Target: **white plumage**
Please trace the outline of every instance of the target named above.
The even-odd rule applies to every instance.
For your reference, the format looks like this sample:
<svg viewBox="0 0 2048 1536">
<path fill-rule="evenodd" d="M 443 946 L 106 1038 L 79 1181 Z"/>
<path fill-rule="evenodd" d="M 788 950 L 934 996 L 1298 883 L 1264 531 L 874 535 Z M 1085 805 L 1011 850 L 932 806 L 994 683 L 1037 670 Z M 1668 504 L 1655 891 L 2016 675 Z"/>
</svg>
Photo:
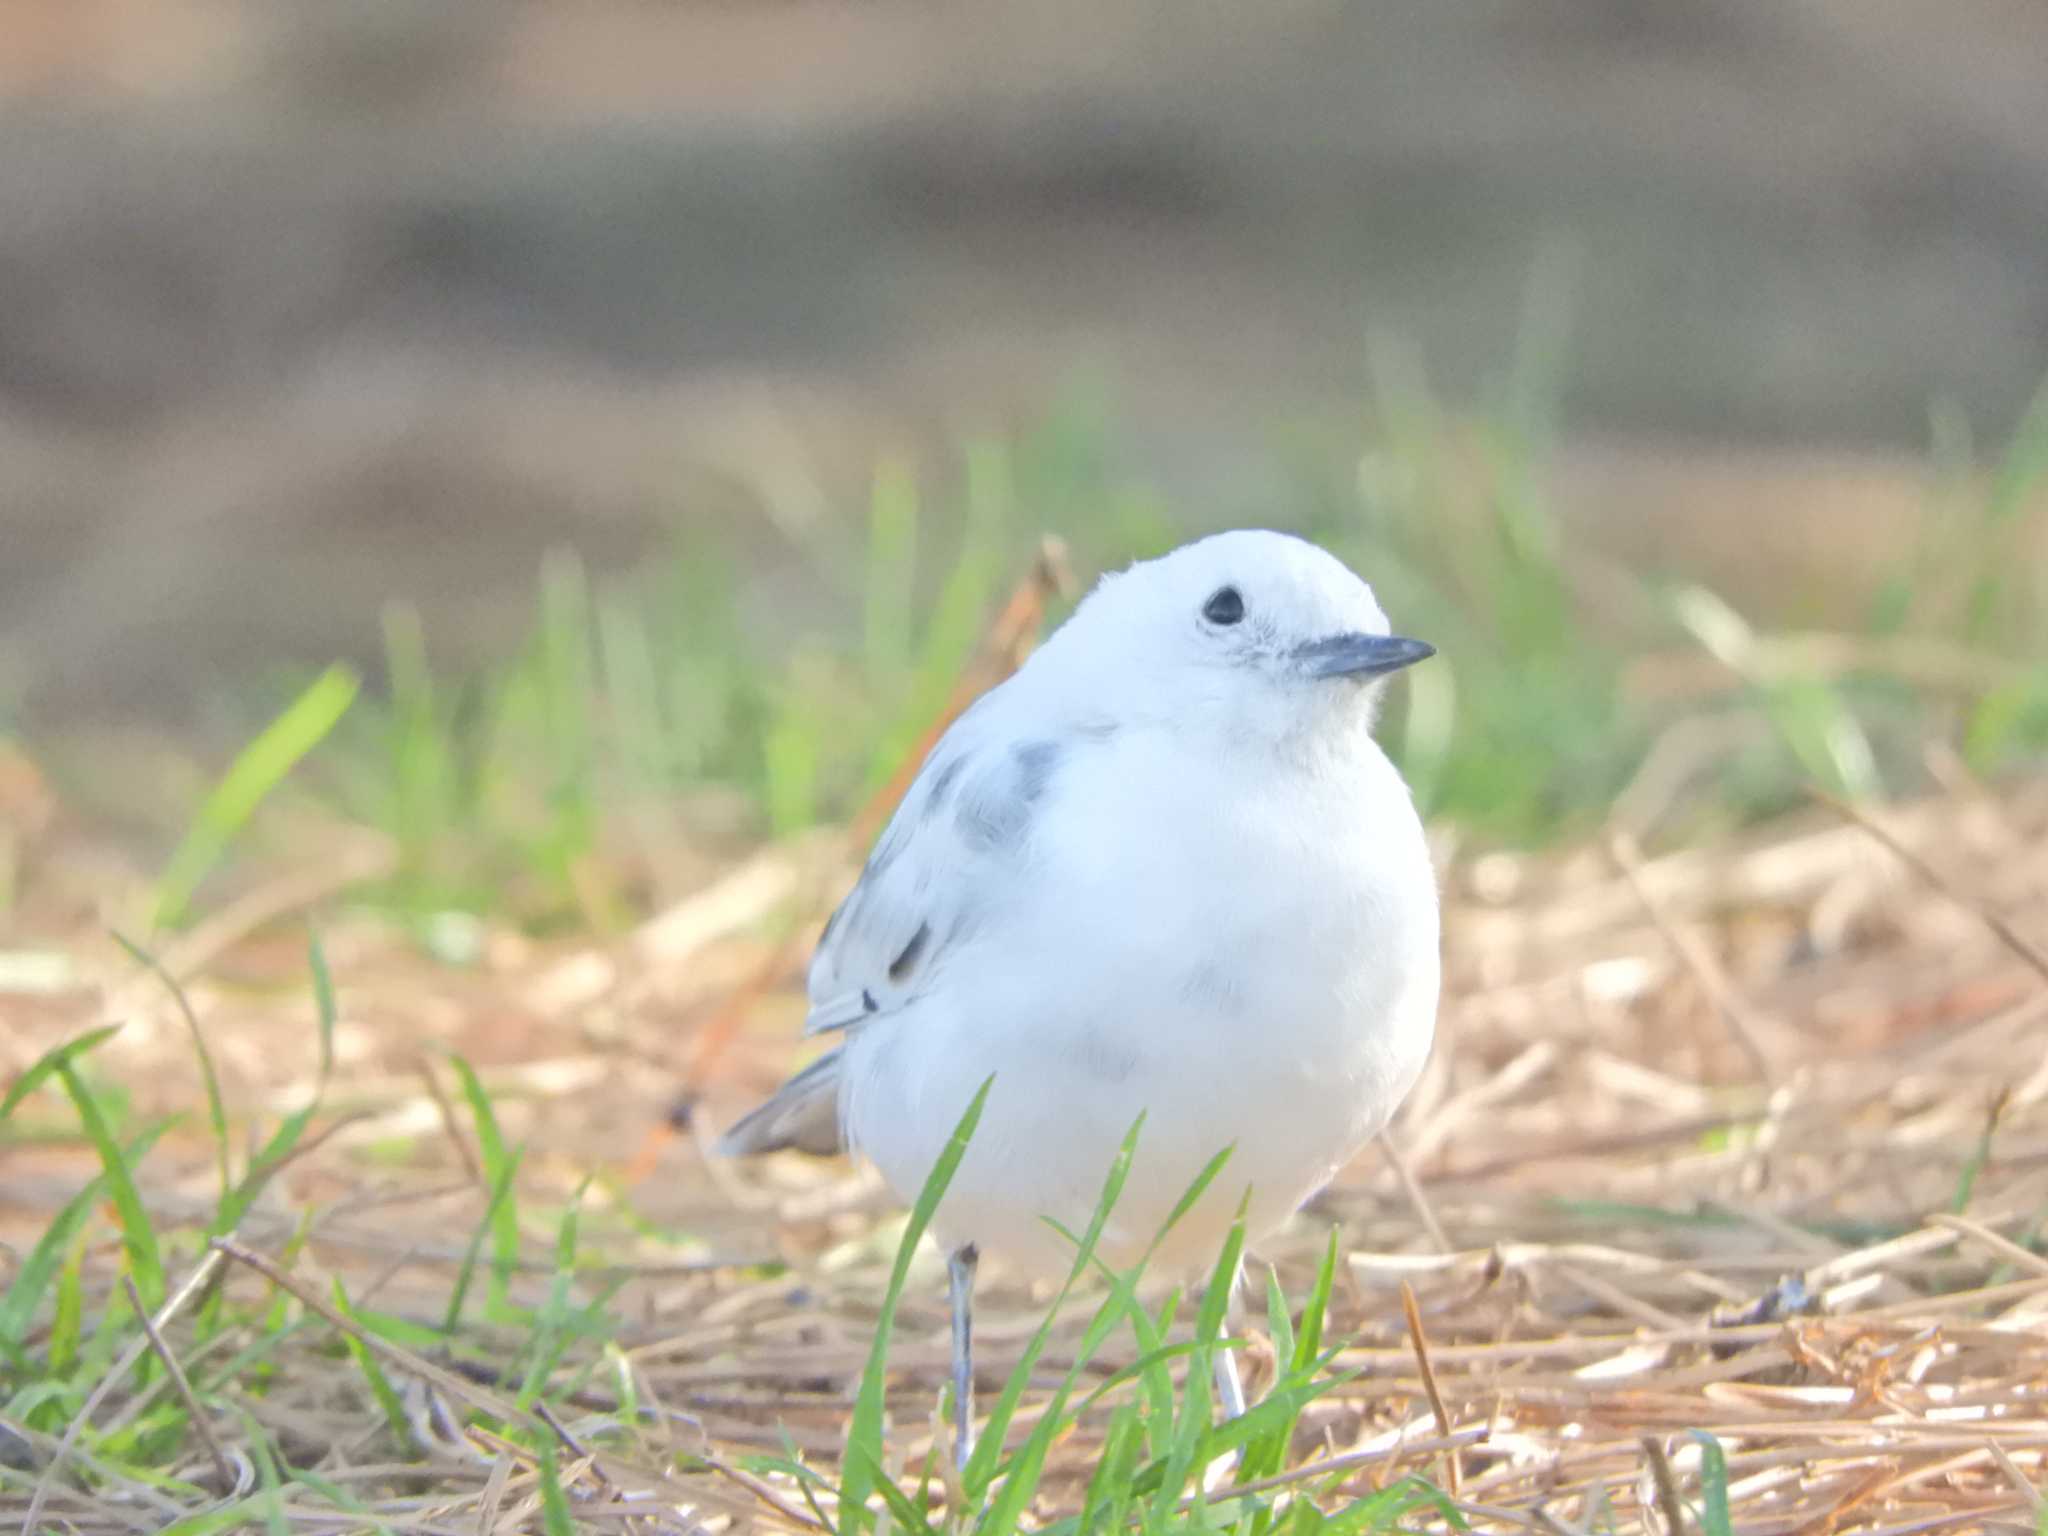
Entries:
<svg viewBox="0 0 2048 1536">
<path fill-rule="evenodd" d="M 1210 1156 L 1234 1142 L 1230 1165 L 1162 1254 L 1162 1263 L 1210 1262 L 1248 1185 L 1253 1238 L 1278 1225 L 1385 1124 L 1418 1075 L 1431 1044 L 1439 983 L 1437 892 L 1423 832 L 1406 786 L 1370 735 L 1385 674 L 1430 654 L 1427 645 L 1393 638 L 1370 588 L 1327 552 L 1289 536 L 1248 530 L 1210 537 L 1105 579 L 1015 676 L 980 701 L 940 739 L 821 941 L 810 972 L 810 1032 L 843 1032 L 843 1043 L 733 1129 L 724 1145 L 735 1152 L 844 1145 L 872 1160 L 900 1196 L 913 1199 L 974 1091 L 995 1076 L 982 1121 L 934 1224 L 952 1251 L 981 1248 L 1032 1268 L 1064 1270 L 1072 1254 L 1040 1217 L 1084 1227 L 1118 1144 L 1141 1109 L 1147 1122 L 1104 1248 L 1111 1263 L 1135 1258 Z"/>
</svg>

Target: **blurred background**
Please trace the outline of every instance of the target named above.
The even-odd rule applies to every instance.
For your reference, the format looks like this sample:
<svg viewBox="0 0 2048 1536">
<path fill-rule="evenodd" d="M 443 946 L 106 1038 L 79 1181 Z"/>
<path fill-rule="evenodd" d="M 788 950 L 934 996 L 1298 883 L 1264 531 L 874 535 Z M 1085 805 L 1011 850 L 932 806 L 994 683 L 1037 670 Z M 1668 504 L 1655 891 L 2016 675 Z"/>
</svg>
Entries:
<svg viewBox="0 0 2048 1536">
<path fill-rule="evenodd" d="M 1451 661 L 1394 741 L 1431 809 L 1494 840 L 1539 841 L 1608 813 L 1634 786 L 1662 814 L 1684 780 L 1718 785 L 1694 818 L 1768 810 L 1813 777 L 1856 791 L 1915 778 L 1930 734 L 1987 771 L 2038 751 L 2048 729 L 2040 672 L 2047 423 L 2029 412 L 2048 360 L 2048 13 L 2030 0 L 1961 0 L 1938 9 L 1876 0 L 1245 4 L 473 3 L 463 0 L 0 0 L 0 714 L 70 796 L 164 851 L 228 754 L 337 660 L 366 683 L 311 775 L 329 805 L 400 836 L 420 903 L 462 905 L 551 852 L 530 915 L 596 910 L 565 872 L 608 837 L 647 848 L 647 819 L 608 830 L 611 807 L 653 805 L 668 847 L 788 831 L 848 814 L 911 746 L 1044 533 L 1066 539 L 1077 575 L 1230 522 L 1303 529 L 1358 562 L 1405 625 L 1441 641 Z M 143 728 L 197 754 L 175 769 L 135 744 Z M 620 876 L 629 908 L 657 875 Z"/>
<path fill-rule="evenodd" d="M 211 1420 L 241 1447 L 236 1502 L 126 1322 L 229 1230 L 394 1338 L 610 1444 L 641 1410 L 598 1408 L 584 1385 L 676 1411 L 640 1452 L 835 1456 L 902 1227 L 874 1177 L 792 1158 L 739 1168 L 698 1154 L 800 1061 L 806 956 L 925 745 L 1105 568 L 1225 525 L 1277 525 L 1324 541 L 1440 656 L 1398 683 L 1381 734 L 1427 813 L 1443 871 L 1446 982 L 1438 1049 L 1392 1135 L 1408 1166 L 1363 1154 L 1270 1255 L 1305 1297 L 1331 1221 L 1347 1234 L 1330 1335 L 1371 1341 L 1367 1373 L 1306 1416 L 1296 1447 L 1425 1446 L 1447 1409 L 1399 1382 L 1427 1327 L 1457 1415 L 1485 1414 L 1482 1496 L 1523 1524 L 1610 1525 L 1647 1486 L 1640 1433 L 1733 1424 L 1741 1530 L 2036 1527 L 2039 1352 L 2048 1193 L 2047 1003 L 2048 595 L 2048 3 L 2020 0 L 0 0 L 0 1087 L 0 1491 L 46 1452 L 109 1493 L 80 1530 L 126 1530 L 175 1488 L 206 1530 L 238 1517 L 270 1436 L 305 1530 L 344 1483 L 395 1522 L 526 1520 L 546 1494 L 407 1372 L 405 1411 L 363 1347 L 239 1280 L 176 1320 Z M 910 1281 L 891 1391 L 900 1434 L 930 1422 L 943 1339 L 937 1270 Z M 998 1359 L 1030 1334 L 1040 1303 L 999 1276 L 978 1293 Z M 1977 1412 L 2003 1441 L 1900 1434 Z M 1693 1353 L 1603 1352 L 1646 1324 Z M 639 1487 L 580 1458 L 571 1496 Z M 1763 1335 L 1818 1304 L 1849 1332 Z M 1758 1345 L 1738 1360 L 1697 1330 L 1732 1320 Z M 1670 1460 L 1706 1488 L 1701 1447 L 1678 1439 Z"/>
</svg>

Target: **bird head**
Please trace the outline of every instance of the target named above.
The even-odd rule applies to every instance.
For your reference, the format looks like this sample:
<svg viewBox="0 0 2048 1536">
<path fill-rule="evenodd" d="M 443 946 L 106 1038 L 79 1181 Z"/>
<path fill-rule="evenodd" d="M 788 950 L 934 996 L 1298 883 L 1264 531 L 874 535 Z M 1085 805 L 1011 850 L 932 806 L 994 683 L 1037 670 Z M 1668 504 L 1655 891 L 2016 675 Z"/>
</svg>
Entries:
<svg viewBox="0 0 2048 1536">
<path fill-rule="evenodd" d="M 1057 670 L 1068 696 L 1088 696 L 1112 719 L 1154 722 L 1248 738 L 1292 739 L 1319 729 L 1370 726 L 1388 676 L 1434 654 L 1425 642 L 1395 635 L 1371 588 L 1335 556 L 1307 541 L 1270 531 L 1244 530 L 1213 535 L 1104 578 L 1047 647 L 1048 670 Z"/>
</svg>

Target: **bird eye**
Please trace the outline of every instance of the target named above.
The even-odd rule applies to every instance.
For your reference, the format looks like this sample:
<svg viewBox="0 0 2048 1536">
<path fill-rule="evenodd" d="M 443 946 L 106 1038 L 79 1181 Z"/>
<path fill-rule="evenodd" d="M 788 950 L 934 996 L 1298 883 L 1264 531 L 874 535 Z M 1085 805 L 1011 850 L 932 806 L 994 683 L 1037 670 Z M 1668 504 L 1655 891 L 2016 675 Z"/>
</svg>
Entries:
<svg viewBox="0 0 2048 1536">
<path fill-rule="evenodd" d="M 1235 586 L 1224 586 L 1212 594 L 1206 601 L 1202 610 L 1203 617 L 1211 623 L 1222 626 L 1236 625 L 1244 617 L 1245 607 L 1241 593 Z"/>
</svg>

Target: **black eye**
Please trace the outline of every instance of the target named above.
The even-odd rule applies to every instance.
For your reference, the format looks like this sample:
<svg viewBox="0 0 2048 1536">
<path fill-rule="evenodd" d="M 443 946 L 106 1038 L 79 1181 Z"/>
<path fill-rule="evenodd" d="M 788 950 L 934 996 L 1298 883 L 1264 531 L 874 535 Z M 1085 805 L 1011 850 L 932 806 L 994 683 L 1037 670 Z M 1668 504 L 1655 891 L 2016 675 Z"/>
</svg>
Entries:
<svg viewBox="0 0 2048 1536">
<path fill-rule="evenodd" d="M 1214 624 L 1222 626 L 1234 625 L 1243 619 L 1245 611 L 1243 597 L 1235 586 L 1224 586 L 1212 594 L 1205 603 L 1202 612 L 1205 619 Z"/>
</svg>

